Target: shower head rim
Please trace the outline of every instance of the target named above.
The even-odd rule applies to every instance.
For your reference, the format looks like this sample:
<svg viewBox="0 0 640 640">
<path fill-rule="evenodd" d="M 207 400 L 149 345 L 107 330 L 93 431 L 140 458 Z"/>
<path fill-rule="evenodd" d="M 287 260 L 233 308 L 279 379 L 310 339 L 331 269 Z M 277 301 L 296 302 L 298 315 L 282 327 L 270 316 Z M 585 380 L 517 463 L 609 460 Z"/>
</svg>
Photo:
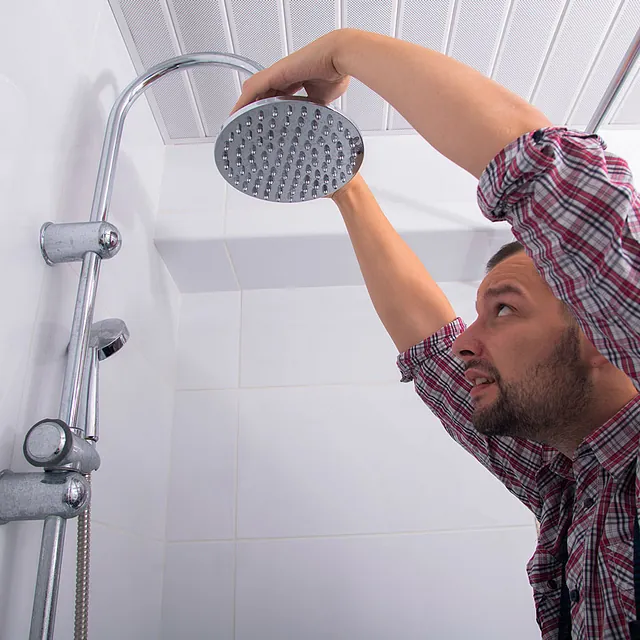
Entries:
<svg viewBox="0 0 640 640">
<path fill-rule="evenodd" d="M 227 184 L 237 190 L 242 192 L 238 185 L 233 184 L 232 180 L 227 175 L 227 171 L 221 159 L 223 155 L 223 147 L 227 139 L 220 134 L 230 125 L 239 121 L 245 114 L 254 113 L 261 108 L 284 103 L 297 102 L 325 109 L 339 119 L 343 120 L 345 127 L 353 130 L 356 136 L 360 138 L 360 147 L 353 166 L 346 170 L 346 179 L 339 185 L 337 189 L 333 188 L 326 194 L 319 195 L 318 199 L 329 197 L 350 182 L 360 169 L 364 158 L 364 148 L 362 132 L 349 116 L 340 110 L 318 101 L 313 100 L 305 96 L 295 95 L 284 95 L 280 96 L 274 96 L 257 100 L 243 107 L 226 118 L 219 130 L 214 146 L 214 161 L 219 172 Z M 313 201 L 312 198 L 292 200 L 297 203 Z M 247 191 L 245 194 L 260 200 L 265 200 Z M 280 202 L 284 203 L 288 201 L 284 197 Z M 274 203 L 270 197 L 267 201 Z"/>
</svg>

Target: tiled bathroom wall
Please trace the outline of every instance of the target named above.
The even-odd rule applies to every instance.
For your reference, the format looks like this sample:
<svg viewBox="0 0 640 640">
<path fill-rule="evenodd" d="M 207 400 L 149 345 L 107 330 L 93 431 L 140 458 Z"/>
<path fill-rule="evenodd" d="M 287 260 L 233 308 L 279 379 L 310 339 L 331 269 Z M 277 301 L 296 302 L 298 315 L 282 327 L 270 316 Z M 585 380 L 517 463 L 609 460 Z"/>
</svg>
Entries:
<svg viewBox="0 0 640 640">
<path fill-rule="evenodd" d="M 379 322 L 363 286 L 193 294 L 183 297 L 179 336 L 179 364 L 167 522 L 167 554 L 163 604 L 163 638 L 211 638 L 247 640 L 258 638 L 352 639 L 357 638 L 538 638 L 525 565 L 536 543 L 533 517 L 485 470 L 452 441 L 408 385 L 401 385 L 395 363 L 395 349 Z M 475 288 L 473 284 L 445 283 L 444 288 L 462 316 L 472 321 Z"/>
<path fill-rule="evenodd" d="M 31 470 L 22 457 L 23 436 L 33 423 L 45 417 L 56 417 L 79 270 L 78 263 L 47 267 L 38 251 L 39 226 L 47 220 L 63 222 L 88 220 L 107 113 L 118 94 L 136 75 L 106 0 L 55 3 L 36 0 L 24 3 L 3 3 L 0 9 L 0 210 L 4 239 L 0 253 L 2 308 L 0 319 L 0 469 Z M 125 129 L 113 197 L 111 219 L 123 235 L 123 249 L 114 259 L 102 265 L 95 318 L 120 317 L 128 323 L 132 338 L 122 351 L 101 365 L 101 469 L 93 477 L 93 540 L 90 636 L 93 640 L 157 638 L 159 634 L 167 480 L 175 378 L 175 341 L 179 293 L 152 242 L 164 160 L 164 147 L 146 102 L 142 98 L 131 110 Z M 28 637 L 42 522 L 0 525 L 0 639 L 17 640 Z M 67 639 L 73 636 L 74 521 L 69 521 L 55 638 Z"/>
</svg>

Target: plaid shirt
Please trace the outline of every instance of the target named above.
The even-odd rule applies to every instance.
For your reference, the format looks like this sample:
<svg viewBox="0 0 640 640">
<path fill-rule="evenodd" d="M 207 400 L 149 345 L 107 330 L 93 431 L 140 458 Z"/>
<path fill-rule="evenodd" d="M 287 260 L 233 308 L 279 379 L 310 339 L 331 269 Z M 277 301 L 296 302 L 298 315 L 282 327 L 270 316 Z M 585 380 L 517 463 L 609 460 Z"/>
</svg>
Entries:
<svg viewBox="0 0 640 640">
<path fill-rule="evenodd" d="M 404 382 L 413 380 L 418 394 L 442 422 L 449 434 L 505 484 L 534 514 L 540 523 L 539 541 L 527 569 L 535 600 L 537 618 L 544 640 L 557 640 L 558 633 L 562 571 L 561 555 L 563 538 L 567 537 L 568 555 L 566 578 L 570 594 L 573 639 L 628 639 L 628 622 L 636 616 L 633 577 L 633 522 L 640 486 L 637 464 L 640 430 L 640 395 L 579 444 L 572 461 L 549 446 L 518 438 L 483 436 L 471 424 L 470 384 L 463 376 L 463 363 L 452 355 L 452 342 L 466 327 L 458 319 L 398 357 Z M 501 151 L 482 174 L 477 194 L 483 214 L 491 220 L 507 220 L 555 295 L 569 305 L 582 328 L 598 350 L 636 382 L 640 383 L 640 199 L 625 161 L 606 152 L 600 137 L 551 128 L 525 134 Z"/>
</svg>

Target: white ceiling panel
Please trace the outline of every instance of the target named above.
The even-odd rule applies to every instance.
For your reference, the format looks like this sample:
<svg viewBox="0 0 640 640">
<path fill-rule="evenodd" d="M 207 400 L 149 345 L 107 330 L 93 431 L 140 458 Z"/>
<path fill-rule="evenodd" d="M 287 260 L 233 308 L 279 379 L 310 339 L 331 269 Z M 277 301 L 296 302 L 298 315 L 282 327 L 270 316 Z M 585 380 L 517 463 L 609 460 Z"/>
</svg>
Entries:
<svg viewBox="0 0 640 640">
<path fill-rule="evenodd" d="M 560 25 L 538 85 L 531 99 L 534 105 L 541 109 L 552 122 L 565 123 L 576 99 L 617 12 L 620 2 L 616 0 L 570 0 Z"/>
<path fill-rule="evenodd" d="M 584 126 L 588 123 L 608 85 L 640 26 L 640 0 L 628 0 L 621 5 L 617 16 L 591 70 L 588 79 L 584 85 L 572 113 L 567 117 L 570 124 Z"/>
<path fill-rule="evenodd" d="M 584 125 L 590 118 L 640 23 L 640 0 L 221 0 L 109 0 L 136 68 L 140 72 L 161 61 L 181 53 L 200 51 L 234 52 L 268 66 L 290 52 L 300 48 L 336 27 L 352 27 L 385 34 L 448 53 L 536 104 L 556 124 Z M 208 141 L 215 137 L 241 90 L 237 72 L 206 66 L 185 73 L 168 75 L 153 86 L 147 97 L 166 143 Z M 410 129 L 410 125 L 382 99 L 355 79 L 341 102 L 336 103 L 364 132 Z M 640 126 L 640 79 L 624 88 L 609 122 L 622 126 Z"/>
<path fill-rule="evenodd" d="M 445 51 L 453 17 L 454 0 L 432 0 L 426 7 L 424 0 L 404 0 L 399 3 L 398 27 L 397 38 L 442 52 Z M 398 130 L 413 128 L 395 109 L 391 108 L 389 128 Z"/>
<path fill-rule="evenodd" d="M 172 38 L 161 4 L 155 0 L 120 0 L 118 7 L 127 25 L 129 34 L 139 62 L 137 66 L 139 71 L 149 68 L 162 61 L 180 54 Z M 193 108 L 185 73 L 173 73 L 155 82 L 150 91 L 163 125 L 164 130 L 170 139 L 195 138 L 201 136 L 201 129 L 198 125 L 198 117 Z"/>
<path fill-rule="evenodd" d="M 343 16 L 342 23 L 344 27 L 356 28 L 387 35 L 395 35 L 397 8 L 397 1 L 381 2 L 377 0 L 344 0 L 343 5 Z M 342 108 L 346 113 L 358 126 L 362 131 L 373 131 L 386 129 L 386 103 L 383 99 L 357 80 L 353 80 L 342 102 Z"/>
<path fill-rule="evenodd" d="M 230 32 L 225 32 L 224 26 L 226 21 L 224 14 L 224 7 L 219 0 L 200 0 L 196 3 L 191 0 L 170 0 L 168 5 L 176 30 L 177 37 L 182 53 L 189 53 L 210 51 L 231 52 Z M 212 66 L 191 69 L 188 73 L 206 136 L 215 137 L 235 102 L 234 92 L 229 90 L 230 86 L 239 91 L 238 73 L 231 70 Z"/>
<path fill-rule="evenodd" d="M 231 28 L 231 32 L 234 46 L 236 52 L 257 62 L 264 66 L 269 66 L 287 54 L 285 42 L 283 7 L 281 0 L 225 0 Z M 197 5 L 200 0 L 192 0 Z"/>
<path fill-rule="evenodd" d="M 529 0 L 514 0 L 505 26 L 505 30 L 492 75 L 494 80 L 526 99 L 530 98 L 537 79 L 545 61 L 547 54 L 567 0 L 546 0 L 542 2 L 533 2 Z M 523 58 L 522 52 L 527 52 L 527 56 Z"/>
<path fill-rule="evenodd" d="M 489 2 L 478 2 L 478 0 L 459 0 L 456 10 L 450 41 L 446 53 L 490 77 L 498 47 L 500 38 L 504 28 L 509 4 L 509 0 L 493 0 Z"/>
<path fill-rule="evenodd" d="M 338 21 L 339 17 L 337 0 L 315 0 L 311 2 L 303 0 L 284 0 L 285 22 L 288 27 L 288 42 L 290 51 L 295 51 L 305 46 L 314 40 L 335 29 L 339 26 Z"/>
</svg>

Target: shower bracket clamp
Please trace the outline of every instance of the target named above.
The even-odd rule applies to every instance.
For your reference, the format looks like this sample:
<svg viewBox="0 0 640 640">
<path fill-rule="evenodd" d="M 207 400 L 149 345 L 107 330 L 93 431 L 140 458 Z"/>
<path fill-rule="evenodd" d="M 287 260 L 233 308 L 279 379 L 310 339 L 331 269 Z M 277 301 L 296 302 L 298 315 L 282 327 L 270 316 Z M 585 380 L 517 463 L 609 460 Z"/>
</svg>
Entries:
<svg viewBox="0 0 640 640">
<path fill-rule="evenodd" d="M 73 470 L 87 475 L 100 467 L 100 457 L 95 447 L 83 437 L 74 432 L 63 420 L 49 418 L 39 421 L 26 434 L 23 446 L 23 452 L 27 461 L 35 467 L 44 467 L 47 471 L 64 470 Z"/>
<path fill-rule="evenodd" d="M 0 525 L 13 521 L 36 520 L 43 520 L 50 516 L 57 516 L 67 519 L 74 517 L 85 511 L 90 501 L 91 491 L 89 480 L 81 474 L 74 471 L 55 471 L 16 473 L 4 469 L 0 474 Z"/>
<path fill-rule="evenodd" d="M 91 252 L 95 253 L 102 259 L 108 259 L 116 255 L 121 247 L 121 235 L 117 228 L 109 222 L 56 223 L 48 222 L 41 227 L 40 234 L 40 247 L 43 258 L 47 264 L 52 265 L 60 263 L 82 261 L 86 253 Z"/>
</svg>

